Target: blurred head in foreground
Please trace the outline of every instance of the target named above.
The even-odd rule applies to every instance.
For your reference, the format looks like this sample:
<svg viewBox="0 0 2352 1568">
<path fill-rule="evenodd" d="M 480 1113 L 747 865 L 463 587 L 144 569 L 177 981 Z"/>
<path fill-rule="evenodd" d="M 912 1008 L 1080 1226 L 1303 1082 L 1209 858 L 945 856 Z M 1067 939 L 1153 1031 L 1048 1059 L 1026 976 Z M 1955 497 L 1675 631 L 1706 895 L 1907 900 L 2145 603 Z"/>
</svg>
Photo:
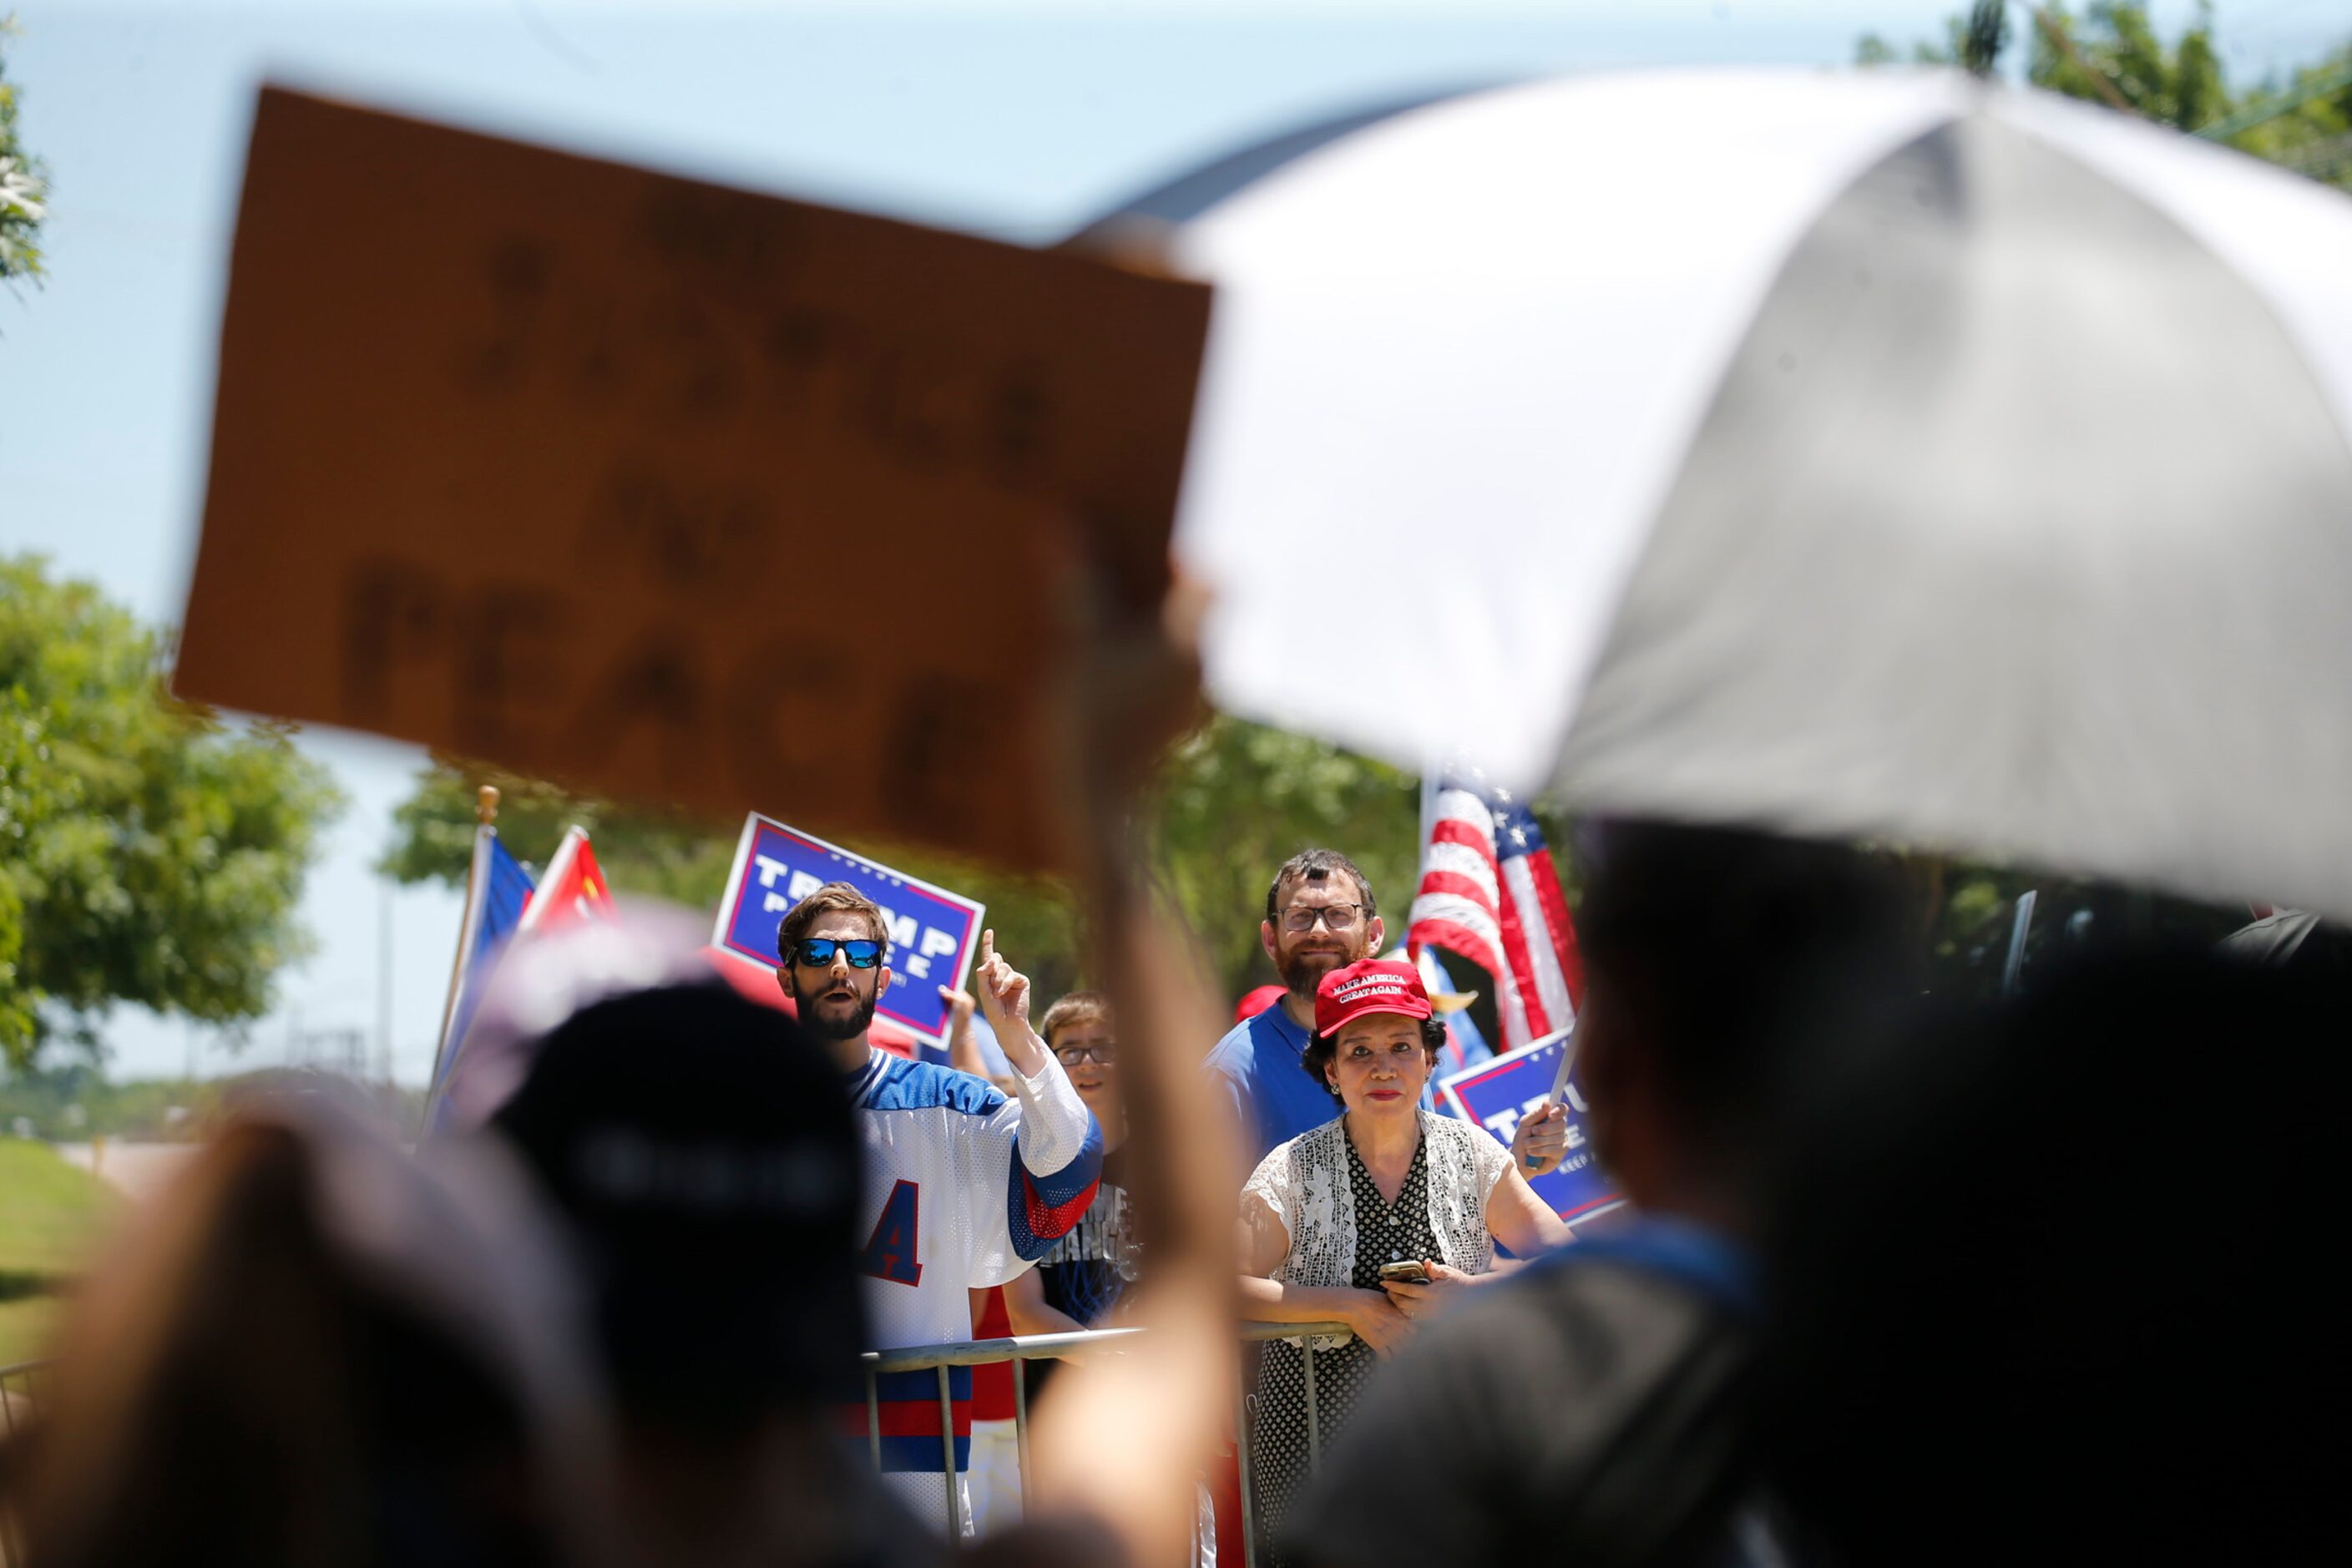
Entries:
<svg viewBox="0 0 2352 1568">
<path fill-rule="evenodd" d="M 1589 825 L 1580 847 L 1589 879 L 1576 924 L 1589 989 L 1576 1026 L 1580 1071 L 1600 1160 L 1639 1207 L 1685 1213 L 1736 1230 L 1746 1228 L 1749 1196 L 1772 1154 L 1765 1145 L 1813 1063 L 1843 1037 L 1882 1027 L 1916 994 L 1916 933 L 1900 878 L 1873 858 L 1845 847 L 1737 830 L 1619 818 Z"/>
<path fill-rule="evenodd" d="M 2345 991 L 2332 977 L 2265 971 L 2186 951 L 2109 958 L 2054 975 L 2007 1009 L 1945 1026 L 1858 1082 L 1810 1141 L 1769 1248 L 1779 1328 L 1767 1447 L 1799 1519 L 1846 1563 L 1972 1563 L 2023 1558 L 2081 1562 L 2311 1562 L 2340 1552 L 2341 1447 L 2315 1436 L 2341 1424 L 2341 1294 L 2334 1275 L 2347 1196 L 2341 1127 L 2347 1083 Z"/>
<path fill-rule="evenodd" d="M 221 1132 L 86 1286 L 68 1322 L 53 1396 L 32 1439 L 22 1512 L 27 1561 L 47 1564 L 529 1564 L 602 1561 L 600 1426 L 566 1281 L 519 1173 L 489 1151 L 446 1149 L 422 1165 L 331 1106 L 309 1101 L 251 1111 Z"/>
<path fill-rule="evenodd" d="M 845 1092 L 828 1054 L 790 1020 L 713 979 L 604 998 L 574 1014 L 545 1037 L 527 1079 L 494 1119 L 572 1224 L 590 1285 L 595 1336 L 618 1409 L 625 1510 L 640 1555 L 706 1563 L 872 1561 L 895 1518 L 832 1432 L 834 1402 L 857 1397 L 856 1359 L 865 1339 L 853 1253 L 860 1163 Z"/>
<path fill-rule="evenodd" d="M 596 1002 L 562 1023 L 543 1041 L 528 1079 L 493 1119 L 574 1225 L 593 1290 L 594 1321 L 619 1405 L 633 1420 L 690 1430 L 740 1429 L 773 1409 L 807 1407 L 849 1394 L 864 1332 L 851 1253 L 859 1163 L 845 1095 L 827 1057 L 790 1020 L 716 982 L 659 987 Z"/>
</svg>

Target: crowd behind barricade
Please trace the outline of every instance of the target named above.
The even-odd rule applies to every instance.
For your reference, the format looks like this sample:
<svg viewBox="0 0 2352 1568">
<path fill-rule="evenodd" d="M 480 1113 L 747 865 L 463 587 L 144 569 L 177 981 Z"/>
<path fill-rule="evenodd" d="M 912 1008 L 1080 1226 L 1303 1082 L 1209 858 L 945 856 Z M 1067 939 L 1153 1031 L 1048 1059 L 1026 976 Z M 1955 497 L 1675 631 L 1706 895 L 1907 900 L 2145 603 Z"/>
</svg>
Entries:
<svg viewBox="0 0 2352 1568">
<path fill-rule="evenodd" d="M 1185 938 L 1118 867 L 1093 880 L 1105 986 L 1037 1006 L 1026 977 L 987 940 L 969 994 L 950 991 L 956 1067 L 905 1060 L 867 1042 L 892 956 L 881 911 L 840 883 L 802 898 L 779 929 L 776 975 L 797 1020 L 736 995 L 656 920 L 549 945 L 484 1005 L 514 1083 L 486 1123 L 404 1151 L 329 1103 L 257 1109 L 220 1136 L 77 1302 L 53 1395 L 0 1451 L 0 1542 L 34 1568 L 128 1563 L 835 1564 L 1506 1562 L 1647 1564 L 2320 1560 L 2339 1535 L 2332 1236 L 2344 1179 L 2333 1136 L 2345 1074 L 2342 971 L 2175 951 L 2081 963 L 1994 1006 L 1925 1000 L 1910 891 L 1866 853 L 1739 832 L 1622 820 L 1588 826 L 1578 924 L 1589 987 L 1574 1037 L 1593 1142 L 1631 1207 L 1573 1234 L 1528 1185 L 1563 1157 L 1563 1118 L 1526 1116 L 1509 1145 L 1428 1102 L 1443 1029 L 1417 969 L 1384 959 L 1375 889 L 1345 855 L 1308 849 L 1273 871 L 1259 934 L 1282 987 L 1217 1042 Z M 1065 1363 L 859 1376 L 859 1352 L 1129 1325 L 1149 1334 Z M 1236 1354 L 1234 1318 L 1328 1329 Z M 1013 1378 L 1039 1417 L 1028 1455 L 1010 1427 Z"/>
</svg>

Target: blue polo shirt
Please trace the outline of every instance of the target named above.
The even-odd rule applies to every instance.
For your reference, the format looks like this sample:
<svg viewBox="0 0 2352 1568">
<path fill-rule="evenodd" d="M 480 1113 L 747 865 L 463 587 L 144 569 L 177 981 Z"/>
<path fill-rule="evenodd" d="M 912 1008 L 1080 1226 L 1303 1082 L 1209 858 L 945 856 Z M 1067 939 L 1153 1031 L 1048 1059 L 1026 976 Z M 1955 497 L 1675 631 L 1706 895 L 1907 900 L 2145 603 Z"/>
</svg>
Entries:
<svg viewBox="0 0 2352 1568">
<path fill-rule="evenodd" d="M 1304 1069 L 1300 1059 L 1310 1037 L 1307 1029 L 1293 1021 L 1280 1001 L 1231 1030 L 1208 1055 L 1203 1067 L 1239 1126 L 1250 1171 L 1277 1145 L 1333 1120 L 1343 1109 L 1339 1100 Z"/>
</svg>

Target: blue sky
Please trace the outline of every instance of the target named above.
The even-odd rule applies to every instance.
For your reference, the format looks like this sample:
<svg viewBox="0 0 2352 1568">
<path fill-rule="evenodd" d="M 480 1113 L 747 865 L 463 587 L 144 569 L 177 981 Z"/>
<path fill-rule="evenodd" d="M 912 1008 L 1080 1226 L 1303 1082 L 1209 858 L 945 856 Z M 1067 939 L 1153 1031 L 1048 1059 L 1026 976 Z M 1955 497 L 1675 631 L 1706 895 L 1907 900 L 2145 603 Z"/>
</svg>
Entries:
<svg viewBox="0 0 2352 1568">
<path fill-rule="evenodd" d="M 1904 41 L 1932 33 L 1960 0 L 1435 5 L 1035 0 L 1026 5 L 614 4 L 603 0 L 450 0 L 414 5 L 325 0 L 260 6 L 15 0 L 21 34 L 7 49 L 27 141 L 54 175 L 47 286 L 0 296 L 0 550 L 37 549 L 159 622 L 178 618 L 200 510 L 215 333 L 242 150 L 255 86 L 267 76 L 556 144 L 1013 239 L 1047 239 L 1163 175 L 1286 126 L 1412 90 L 1567 70 L 1680 63 L 1843 64 L 1867 29 Z M 108 1029 L 113 1068 L 123 1076 L 226 1071 L 282 1060 L 289 1026 L 376 1030 L 383 890 L 368 871 L 421 754 L 367 738 L 313 731 L 304 744 L 334 769 L 352 798 L 305 901 L 321 951 L 281 981 L 281 1006 L 239 1058 L 210 1034 L 125 1009 Z M 405 1081 L 425 1074 L 457 926 L 457 895 L 416 889 L 390 899 L 394 1067 Z M 2345 0 L 2221 0 L 2218 26 L 2233 79 L 2248 82 L 2342 41 Z M 2192 6 L 2160 3 L 2158 19 L 2175 25 Z"/>
</svg>

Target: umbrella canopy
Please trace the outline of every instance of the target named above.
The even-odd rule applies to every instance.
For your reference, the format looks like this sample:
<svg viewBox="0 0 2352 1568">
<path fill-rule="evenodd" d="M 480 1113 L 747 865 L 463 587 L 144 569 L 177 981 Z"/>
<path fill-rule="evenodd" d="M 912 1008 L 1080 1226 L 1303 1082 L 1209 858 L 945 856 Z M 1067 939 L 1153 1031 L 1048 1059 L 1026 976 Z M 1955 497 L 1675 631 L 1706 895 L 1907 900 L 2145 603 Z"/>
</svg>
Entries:
<svg viewBox="0 0 2352 1568">
<path fill-rule="evenodd" d="M 1586 805 L 1944 843 L 2182 889 L 2352 911 L 2352 709 L 2334 687 L 2352 646 L 2352 200 L 2240 155 L 2084 105 L 1934 73 L 1671 73 L 1564 80 L 1454 97 L 1202 171 L 1130 209 L 1173 223 L 1173 259 L 1219 287 L 1177 549 L 1216 595 L 1204 648 L 1212 691 L 1226 707 L 1418 765 L 1465 760 L 1521 788 L 1553 784 Z"/>
</svg>

